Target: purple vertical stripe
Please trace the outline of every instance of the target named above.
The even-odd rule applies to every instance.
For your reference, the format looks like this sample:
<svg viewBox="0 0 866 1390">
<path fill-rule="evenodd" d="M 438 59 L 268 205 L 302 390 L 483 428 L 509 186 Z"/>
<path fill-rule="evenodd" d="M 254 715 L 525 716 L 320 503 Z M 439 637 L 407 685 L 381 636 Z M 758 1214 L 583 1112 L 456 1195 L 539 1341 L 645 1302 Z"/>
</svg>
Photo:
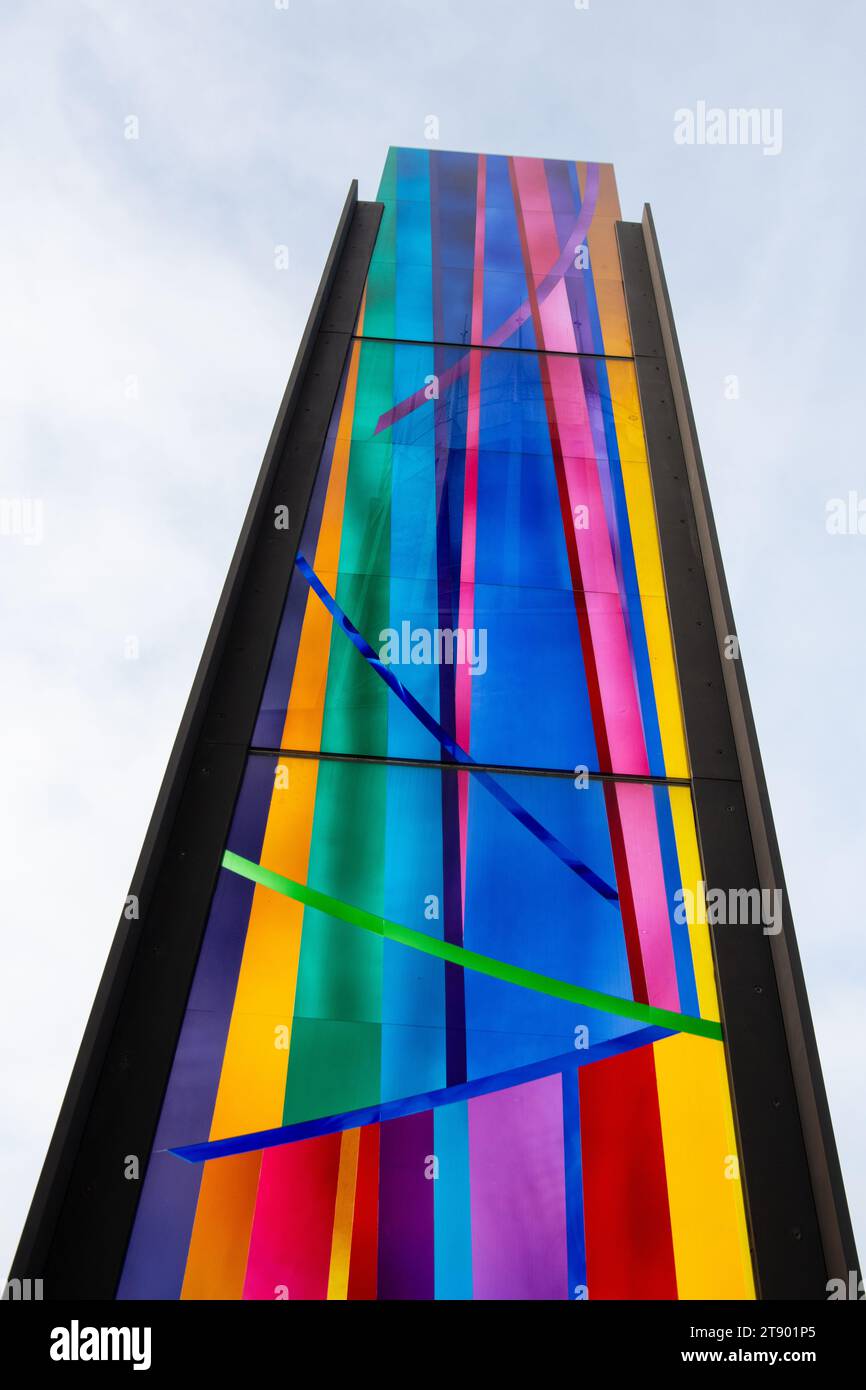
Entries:
<svg viewBox="0 0 866 1390">
<path fill-rule="evenodd" d="M 188 1175 L 177 1172 L 186 1166 L 157 1151 L 194 1141 L 209 1133 L 251 907 L 254 886 L 221 869 L 163 1105 L 117 1295 L 118 1299 L 176 1299 L 180 1296 L 203 1168 Z M 228 839 L 230 849 L 259 861 L 274 779 L 275 759 L 262 756 L 249 758 Z"/>
<path fill-rule="evenodd" d="M 561 1077 L 557 1074 L 469 1101 L 470 1171 L 474 1298 L 484 1300 L 562 1300 L 568 1297 L 568 1281 L 562 1093 Z"/>
<path fill-rule="evenodd" d="M 380 1130 L 379 1240 L 378 1253 L 378 1298 L 384 1300 L 430 1300 L 434 1298 L 434 1178 L 426 1176 L 429 1160 L 434 1154 L 433 1111 L 426 1111 L 415 1115 L 383 1123 Z"/>
</svg>

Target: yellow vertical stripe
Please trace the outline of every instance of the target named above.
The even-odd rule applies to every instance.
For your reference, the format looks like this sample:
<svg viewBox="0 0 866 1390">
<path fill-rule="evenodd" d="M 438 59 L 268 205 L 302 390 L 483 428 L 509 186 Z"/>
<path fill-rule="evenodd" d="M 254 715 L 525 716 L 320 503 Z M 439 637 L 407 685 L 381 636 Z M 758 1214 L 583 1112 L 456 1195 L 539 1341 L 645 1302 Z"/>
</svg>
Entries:
<svg viewBox="0 0 866 1390">
<path fill-rule="evenodd" d="M 689 772 L 678 680 L 668 614 L 651 482 L 638 398 L 635 370 L 632 363 L 607 362 L 617 437 L 622 461 L 622 470 L 638 584 L 641 601 L 666 774 L 672 777 L 687 777 Z"/>
<path fill-rule="evenodd" d="M 734 1148 L 729 1095 L 723 1047 L 716 1041 L 680 1034 L 654 1044 L 656 1071 L 679 1299 L 752 1299 L 755 1295 L 747 1238 L 742 1187 Z"/>
<path fill-rule="evenodd" d="M 318 573 L 336 571 L 338 567 L 351 442 L 351 429 L 354 418 L 355 403 L 362 345 L 356 341 L 352 348 L 343 402 L 316 551 L 315 566 Z"/>
<path fill-rule="evenodd" d="M 680 1034 L 655 1045 L 657 1082 L 679 1294 L 681 1299 L 755 1298 L 754 1283 L 736 1146 L 732 1106 L 723 1044 Z M 682 886 L 691 894 L 688 929 L 700 1013 L 703 1018 L 720 1019 L 711 942 L 705 915 L 701 864 L 690 788 L 672 787 L 668 789 Z"/>
<path fill-rule="evenodd" d="M 340 1157 L 327 1296 L 328 1300 L 343 1300 L 347 1298 L 360 1138 L 360 1128 L 342 1132 Z"/>
<path fill-rule="evenodd" d="M 706 915 L 700 858 L 690 789 L 685 787 L 670 787 L 669 795 L 682 887 L 686 890 L 685 907 L 692 903 L 694 910 L 689 911 L 688 931 L 697 992 L 700 1017 L 718 1021 L 720 1017 L 711 944 Z"/>
<path fill-rule="evenodd" d="M 282 747 L 316 751 L 320 744 L 328 670 L 332 616 L 316 596 L 308 592 L 291 691 L 281 742 Z M 354 414 L 361 346 L 357 341 L 352 349 L 339 427 L 335 441 L 330 474 L 314 562 L 316 573 L 336 590 L 335 576 L 338 568 L 351 443 L 351 424 Z"/>
</svg>

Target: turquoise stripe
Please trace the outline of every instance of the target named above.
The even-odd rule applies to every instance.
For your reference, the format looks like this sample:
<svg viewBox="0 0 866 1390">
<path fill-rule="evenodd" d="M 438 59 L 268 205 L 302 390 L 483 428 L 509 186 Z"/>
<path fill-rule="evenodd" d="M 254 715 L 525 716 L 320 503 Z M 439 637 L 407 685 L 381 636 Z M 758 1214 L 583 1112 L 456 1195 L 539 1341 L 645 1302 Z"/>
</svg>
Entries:
<svg viewBox="0 0 866 1390">
<path fill-rule="evenodd" d="M 432 272 L 429 159 L 429 151 L 400 149 L 396 157 L 396 217 L 397 221 L 395 307 L 396 335 L 398 339 L 431 343 L 433 339 Z M 406 393 L 416 390 L 418 383 L 417 378 Z M 393 401 L 404 399 L 398 392 Z"/>
<path fill-rule="evenodd" d="M 435 1270 L 435 1299 L 440 1300 L 461 1301 L 473 1299 L 469 1169 L 468 1101 L 438 1108 L 434 1113 L 434 1147 L 439 1169 L 434 1191 Z"/>
<path fill-rule="evenodd" d="M 445 1087 L 444 963 L 386 940 L 383 948 L 381 1094 L 383 1101 Z M 407 778 L 405 769 L 388 768 L 385 793 L 385 871 L 383 877 L 384 915 L 393 920 L 418 922 L 423 933 L 442 940 L 442 866 L 440 777 L 421 774 Z"/>
</svg>

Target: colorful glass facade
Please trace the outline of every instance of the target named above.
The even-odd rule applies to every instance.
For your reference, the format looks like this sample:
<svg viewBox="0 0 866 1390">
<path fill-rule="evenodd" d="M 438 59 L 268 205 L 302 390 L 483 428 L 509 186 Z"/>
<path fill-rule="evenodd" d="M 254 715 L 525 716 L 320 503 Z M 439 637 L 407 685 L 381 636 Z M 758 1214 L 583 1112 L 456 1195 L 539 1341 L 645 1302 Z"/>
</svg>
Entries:
<svg viewBox="0 0 866 1390">
<path fill-rule="evenodd" d="M 120 1298 L 373 1299 L 749 1298 L 754 1291 L 709 933 L 699 910 L 683 920 L 683 889 L 700 903 L 701 867 L 662 565 L 614 228 L 620 214 L 611 166 L 392 149 L 378 194 L 385 207 L 359 317 L 310 504 L 119 1290 Z"/>
</svg>

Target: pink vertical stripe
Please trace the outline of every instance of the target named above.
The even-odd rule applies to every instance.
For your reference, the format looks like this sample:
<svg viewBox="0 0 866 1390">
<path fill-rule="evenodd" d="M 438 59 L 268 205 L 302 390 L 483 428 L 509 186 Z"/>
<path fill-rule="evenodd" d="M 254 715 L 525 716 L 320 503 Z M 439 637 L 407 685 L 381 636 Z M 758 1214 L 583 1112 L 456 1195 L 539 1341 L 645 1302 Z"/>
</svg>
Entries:
<svg viewBox="0 0 866 1390">
<path fill-rule="evenodd" d="M 243 1293 L 244 1300 L 325 1300 L 327 1295 L 341 1140 L 339 1133 L 264 1151 Z"/>
<path fill-rule="evenodd" d="M 619 597 L 614 554 L 610 538 L 579 363 L 560 357 L 551 357 L 548 366 L 556 422 L 561 445 L 568 498 L 587 602 L 612 770 L 647 775 L 649 768 L 630 645 L 622 604 Z"/>
<path fill-rule="evenodd" d="M 623 603 L 620 596 L 614 545 L 609 530 L 596 451 L 579 358 L 548 357 L 546 371 L 550 385 L 552 426 L 557 432 L 583 589 L 592 648 L 597 672 L 601 710 L 612 770 L 648 775 L 649 769 L 636 680 Z M 618 786 L 616 794 L 648 998 L 656 1006 L 678 1010 L 679 1002 L 667 902 L 651 787 Z M 546 273 L 559 251 L 543 161 L 513 160 L 532 275 L 536 280 Z M 538 307 L 543 348 L 574 353 L 577 348 L 563 283 Z"/>
<path fill-rule="evenodd" d="M 648 785 L 617 783 L 615 792 L 620 815 L 647 989 L 647 999 L 650 1004 L 678 1012 L 680 1005 L 666 891 L 657 826 L 653 787 Z"/>
<path fill-rule="evenodd" d="M 563 1300 L 568 1294 L 564 1154 L 561 1076 L 554 1075 L 469 1101 L 470 1176 L 474 1298 L 485 1300 Z"/>
<path fill-rule="evenodd" d="M 539 306 L 545 349 L 551 352 L 563 352 L 574 355 L 576 348 L 574 328 L 565 279 L 561 279 L 553 290 Z M 542 277 L 535 274 L 536 258 L 533 254 L 533 270 L 536 286 Z M 527 227 L 527 234 L 531 239 L 531 232 Z"/>
<path fill-rule="evenodd" d="M 474 623 L 474 596 L 477 526 L 478 480 L 478 452 L 480 417 L 482 354 L 476 351 L 470 354 L 468 393 L 458 626 L 467 636 Z M 478 156 L 472 311 L 470 342 L 477 343 L 483 340 L 483 289 L 486 201 L 486 155 Z M 456 738 L 459 745 L 468 750 L 470 746 L 471 700 L 471 678 L 468 662 L 457 666 L 455 689 Z M 461 868 L 461 899 L 465 911 L 468 807 L 468 778 L 462 775 L 458 780 L 458 803 Z"/>
<path fill-rule="evenodd" d="M 559 259 L 561 252 L 550 200 L 544 163 L 541 159 L 515 158 L 513 162 L 519 193 L 531 263 L 531 269 L 536 289 Z M 545 350 L 574 353 L 576 348 L 573 324 L 565 280 L 561 278 L 549 295 L 538 301 Z"/>
<path fill-rule="evenodd" d="M 544 159 L 531 157 L 514 157 L 512 161 L 518 185 L 521 209 L 524 217 L 528 237 L 533 245 L 533 273 L 544 276 L 558 260 L 561 252 L 552 213 Z"/>
<path fill-rule="evenodd" d="M 563 459 L 571 518 L 575 534 L 584 591 L 618 595 L 616 564 L 608 528 L 592 430 L 579 358 L 552 356 L 547 362 L 553 413 Z M 629 641 L 622 606 L 618 599 L 613 603 L 589 603 L 589 617 L 612 770 L 648 775 L 649 769 Z M 542 278 L 561 254 L 542 160 L 517 159 L 513 160 L 520 197 L 532 275 Z M 576 344 L 564 282 L 539 307 L 545 350 L 575 353 Z"/>
</svg>

